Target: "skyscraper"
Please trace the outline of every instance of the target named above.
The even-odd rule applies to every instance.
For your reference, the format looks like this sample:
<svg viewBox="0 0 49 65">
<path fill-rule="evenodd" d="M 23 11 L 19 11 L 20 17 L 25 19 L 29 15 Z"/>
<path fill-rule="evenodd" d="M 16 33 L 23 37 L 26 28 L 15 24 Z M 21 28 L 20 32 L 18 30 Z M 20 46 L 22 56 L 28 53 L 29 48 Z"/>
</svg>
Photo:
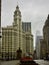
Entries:
<svg viewBox="0 0 49 65">
<path fill-rule="evenodd" d="M 43 28 L 43 35 L 44 39 L 46 42 L 46 50 L 48 51 L 46 51 L 49 55 L 49 16 L 48 14 L 47 21 L 46 19 L 45 24 Z"/>
<path fill-rule="evenodd" d="M 27 29 L 28 27 L 27 31 L 24 31 L 23 26 L 22 22 L 23 23 L 21 20 L 21 16 L 22 16 L 20 11 L 19 8 L 18 4 L 14 13 L 14 21 L 12 26 L 10 26 L 2 28 L 2 58 L 4 59 L 8 58 L 9 59 L 14 59 L 12 58 L 16 59 L 17 54 L 17 50 L 20 48 L 22 51 L 22 56 L 27 53 L 29 53 L 33 54 L 33 36 L 31 32 L 31 25 L 32 24 L 28 25 L 29 24 L 28 22 L 26 26 L 28 26 Z M 28 30 L 29 28 L 29 32 Z"/>
<path fill-rule="evenodd" d="M 40 45 L 40 40 L 44 38 L 42 37 L 44 36 L 38 35 L 36 37 L 36 51 L 37 59 L 40 59 L 40 49 L 41 43 Z"/>
<path fill-rule="evenodd" d="M 43 28 L 43 38 L 44 39 L 40 40 L 41 47 L 40 45 L 41 51 L 40 49 L 41 53 L 41 58 L 45 58 L 48 57 L 49 53 L 49 16 L 48 14 L 47 20 L 46 20 L 44 25 Z"/>
<path fill-rule="evenodd" d="M 31 22 L 22 22 L 22 28 L 24 32 L 30 32 L 31 34 Z"/>
</svg>

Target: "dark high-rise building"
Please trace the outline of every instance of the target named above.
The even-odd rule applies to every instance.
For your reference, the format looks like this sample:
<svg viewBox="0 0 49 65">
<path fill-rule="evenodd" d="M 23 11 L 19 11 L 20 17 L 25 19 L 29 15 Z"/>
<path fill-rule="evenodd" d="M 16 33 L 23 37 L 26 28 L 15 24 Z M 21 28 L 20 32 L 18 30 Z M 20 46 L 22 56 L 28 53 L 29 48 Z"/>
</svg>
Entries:
<svg viewBox="0 0 49 65">
<path fill-rule="evenodd" d="M 22 22 L 22 28 L 24 32 L 30 32 L 31 34 L 31 22 Z"/>
<path fill-rule="evenodd" d="M 41 51 L 40 49 L 41 53 L 41 58 L 45 58 L 49 56 L 49 14 L 48 16 L 43 27 L 43 38 L 44 39 L 40 40 L 41 47 Z"/>
<path fill-rule="evenodd" d="M 45 24 L 43 28 L 43 35 L 45 42 L 46 40 L 46 44 L 47 50 L 46 48 L 48 55 L 49 53 L 49 16 L 48 14 L 47 21 L 46 19 Z"/>
</svg>

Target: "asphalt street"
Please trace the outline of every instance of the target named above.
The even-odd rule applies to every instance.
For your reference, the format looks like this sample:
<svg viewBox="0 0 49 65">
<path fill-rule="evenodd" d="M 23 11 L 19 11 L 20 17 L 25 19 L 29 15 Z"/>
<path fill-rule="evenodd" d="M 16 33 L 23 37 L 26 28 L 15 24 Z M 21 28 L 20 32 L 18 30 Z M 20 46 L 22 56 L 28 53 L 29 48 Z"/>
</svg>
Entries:
<svg viewBox="0 0 49 65">
<path fill-rule="evenodd" d="M 20 61 L 18 60 L 14 60 L 10 61 L 0 61 L 0 65 L 19 65 Z M 49 65 L 49 61 L 43 60 L 33 60 L 40 65 Z"/>
</svg>

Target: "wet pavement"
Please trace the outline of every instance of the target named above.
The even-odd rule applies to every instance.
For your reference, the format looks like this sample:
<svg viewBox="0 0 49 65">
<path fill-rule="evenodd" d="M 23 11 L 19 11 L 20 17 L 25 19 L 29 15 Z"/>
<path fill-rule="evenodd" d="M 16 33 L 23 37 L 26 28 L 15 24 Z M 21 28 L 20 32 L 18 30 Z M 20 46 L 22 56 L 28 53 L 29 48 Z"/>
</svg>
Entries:
<svg viewBox="0 0 49 65">
<path fill-rule="evenodd" d="M 0 65 L 19 65 L 19 62 L 21 61 L 17 60 L 13 60 L 11 61 L 0 61 Z M 43 60 L 33 60 L 40 65 L 49 65 L 49 61 Z"/>
<path fill-rule="evenodd" d="M 45 60 L 33 60 L 40 65 L 49 65 L 49 61 Z"/>
</svg>

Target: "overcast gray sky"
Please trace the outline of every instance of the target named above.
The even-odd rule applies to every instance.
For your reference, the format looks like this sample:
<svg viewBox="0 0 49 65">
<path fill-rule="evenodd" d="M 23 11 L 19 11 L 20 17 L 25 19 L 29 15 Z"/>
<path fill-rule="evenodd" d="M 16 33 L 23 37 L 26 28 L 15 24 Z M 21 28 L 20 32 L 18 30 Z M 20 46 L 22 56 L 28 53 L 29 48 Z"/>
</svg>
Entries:
<svg viewBox="0 0 49 65">
<path fill-rule="evenodd" d="M 16 9 L 17 3 L 17 1 L 22 15 L 22 21 L 27 22 L 31 22 L 32 24 L 32 33 L 35 34 L 37 30 L 41 31 L 39 32 L 42 33 L 42 28 L 44 24 L 45 20 L 46 20 L 49 13 L 49 0 L 2 0 L 2 5 L 1 18 L 1 25 L 4 26 L 11 25 L 13 21 L 13 17 L 15 9 Z"/>
</svg>

